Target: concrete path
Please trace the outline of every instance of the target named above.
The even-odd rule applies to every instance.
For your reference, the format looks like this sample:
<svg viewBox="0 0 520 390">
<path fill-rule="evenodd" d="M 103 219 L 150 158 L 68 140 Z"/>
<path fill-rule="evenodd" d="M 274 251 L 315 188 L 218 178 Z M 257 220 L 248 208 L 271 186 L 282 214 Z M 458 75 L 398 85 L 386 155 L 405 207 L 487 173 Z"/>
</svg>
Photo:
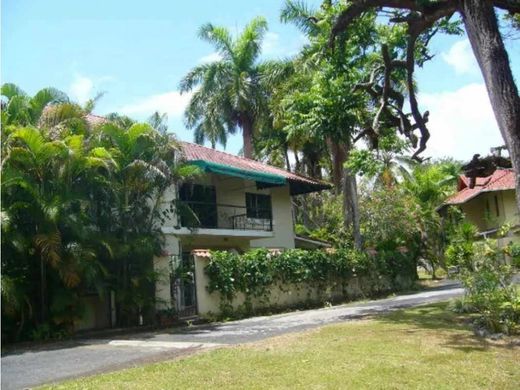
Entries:
<svg viewBox="0 0 520 390">
<path fill-rule="evenodd" d="M 21 389 L 71 378 L 130 367 L 152 362 L 170 359 L 193 353 L 200 350 L 227 345 L 247 343 L 282 334 L 296 332 L 328 324 L 346 321 L 393 310 L 447 300 L 463 294 L 463 289 L 453 284 L 439 289 L 413 294 L 396 296 L 392 298 L 270 316 L 259 317 L 224 323 L 196 326 L 171 330 L 127 335 L 113 339 L 89 339 L 57 344 L 52 346 L 29 351 L 23 350 L 9 353 L 1 358 L 1 388 L 5 390 L 14 389 Z"/>
</svg>

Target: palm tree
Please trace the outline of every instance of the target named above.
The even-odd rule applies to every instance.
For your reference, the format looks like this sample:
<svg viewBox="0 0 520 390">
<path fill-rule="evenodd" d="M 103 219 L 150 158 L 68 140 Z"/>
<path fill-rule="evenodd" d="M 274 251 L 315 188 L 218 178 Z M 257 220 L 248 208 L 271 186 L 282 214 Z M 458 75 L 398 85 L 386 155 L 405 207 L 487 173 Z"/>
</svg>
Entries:
<svg viewBox="0 0 520 390">
<path fill-rule="evenodd" d="M 196 129 L 196 141 L 200 143 L 208 139 L 214 146 L 217 142 L 225 145 L 227 133 L 234 134 L 237 128 L 242 129 L 244 157 L 253 158 L 253 140 L 260 116 L 266 112 L 268 87 L 273 81 L 273 76 L 281 77 L 284 72 L 275 72 L 279 65 L 275 62 L 259 62 L 262 40 L 267 29 L 267 22 L 263 17 L 257 17 L 248 24 L 237 38 L 233 38 L 226 28 L 213 25 L 209 23 L 202 26 L 199 31 L 199 37 L 213 45 L 222 59 L 217 61 L 196 66 L 180 82 L 181 93 L 195 91 L 185 114 L 187 127 Z"/>
<path fill-rule="evenodd" d="M 6 100 L 2 100 L 2 125 L 33 126 L 53 130 L 51 136 L 56 139 L 60 137 L 57 135 L 66 129 L 68 133 L 77 134 L 84 134 L 90 126 L 85 116 L 92 111 L 96 103 L 103 95 L 102 93 L 86 102 L 84 107 L 71 101 L 65 93 L 55 88 L 50 87 L 39 90 L 34 96 L 30 96 L 15 84 L 9 83 L 4 83 L 0 89 L 0 94 Z"/>
<path fill-rule="evenodd" d="M 166 134 L 168 130 L 168 117 L 166 113 L 161 114 L 157 111 L 156 111 L 148 118 L 147 123 L 153 128 L 157 131 L 162 134 Z"/>
<path fill-rule="evenodd" d="M 7 99 L 3 104 L 2 110 L 6 113 L 7 124 L 30 125 L 37 125 L 44 110 L 49 104 L 56 104 L 69 103 L 69 99 L 66 94 L 54 88 L 45 88 L 39 91 L 32 97 L 28 95 L 20 88 L 16 85 L 11 83 L 4 83 L 0 89 L 0 94 Z"/>
<path fill-rule="evenodd" d="M 109 121 L 96 128 L 93 137 L 98 140 L 98 145 L 111 152 L 114 159 L 115 168 L 110 178 L 110 189 L 107 194 L 96 197 L 97 224 L 104 235 L 111 238 L 111 251 L 110 272 L 114 275 L 112 288 L 116 293 L 117 317 L 121 324 L 126 325 L 134 323 L 134 318 L 153 302 L 153 297 L 145 288 L 153 282 L 154 274 L 152 264 L 153 255 L 159 253 L 162 235 L 160 231 L 161 221 L 169 213 L 175 211 L 172 204 L 169 209 L 164 209 L 163 195 L 176 181 L 193 173 L 195 169 L 178 164 L 179 144 L 172 135 L 155 129 L 151 124 L 141 123 L 132 123 L 128 129 L 125 125 L 127 121 L 124 117 L 122 123 Z M 164 130 L 164 117 L 155 114 L 149 121 L 158 128 Z M 110 116 L 117 119 L 122 117 Z"/>
<path fill-rule="evenodd" d="M 415 164 L 409 174 L 403 177 L 402 186 L 405 192 L 415 198 L 420 206 L 419 211 L 423 216 L 419 219 L 420 231 L 421 229 L 423 257 L 429 261 L 432 268 L 433 276 L 435 279 L 435 270 L 443 261 L 445 240 L 443 221 L 438 212 L 437 209 L 449 195 L 453 193 L 461 167 L 460 163 L 450 159 L 446 159 L 435 163 L 423 164 Z"/>
<path fill-rule="evenodd" d="M 2 146 L 4 157 L 2 168 L 2 212 L 12 226 L 11 230 L 5 232 L 10 241 L 19 241 L 19 245 L 13 245 L 2 240 L 2 248 L 7 250 L 7 257 L 15 256 L 20 262 L 25 257 L 31 264 L 31 259 L 38 259 L 40 286 L 40 318 L 43 323 L 47 320 L 48 298 L 47 284 L 48 280 L 47 274 L 49 269 L 55 271 L 66 288 L 76 288 L 80 283 L 86 267 L 90 269 L 86 274 L 97 280 L 101 269 L 89 245 L 89 239 L 78 231 L 86 232 L 88 223 L 85 217 L 85 190 L 91 187 L 93 176 L 99 175 L 99 168 L 109 168 L 111 160 L 109 153 L 101 147 L 86 151 L 82 135 L 67 136 L 60 140 L 53 140 L 45 130 L 32 127 L 14 127 L 6 128 L 5 141 Z M 9 266 L 5 268 L 7 272 L 12 271 Z"/>
<path fill-rule="evenodd" d="M 411 175 L 410 170 L 419 163 L 410 157 L 401 155 L 387 150 L 382 152 L 379 158 L 381 163 L 380 168 L 375 177 L 375 184 L 380 185 L 387 188 L 391 188 L 400 182 L 409 179 Z"/>
</svg>

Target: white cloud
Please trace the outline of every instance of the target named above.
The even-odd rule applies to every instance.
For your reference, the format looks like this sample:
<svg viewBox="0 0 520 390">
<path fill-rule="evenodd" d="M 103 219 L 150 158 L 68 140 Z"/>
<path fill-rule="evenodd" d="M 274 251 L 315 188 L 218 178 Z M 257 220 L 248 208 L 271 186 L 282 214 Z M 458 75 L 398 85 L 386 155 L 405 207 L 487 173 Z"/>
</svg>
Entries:
<svg viewBox="0 0 520 390">
<path fill-rule="evenodd" d="M 264 39 L 262 43 L 262 53 L 267 56 L 271 55 L 275 55 L 280 53 L 282 48 L 280 46 L 279 42 L 280 38 L 279 35 L 273 32 L 267 32 L 264 37 Z"/>
<path fill-rule="evenodd" d="M 170 118 L 181 117 L 191 98 L 192 93 L 185 93 L 181 95 L 179 91 L 172 91 L 164 93 L 148 96 L 133 103 L 125 105 L 115 110 L 115 111 L 126 115 L 147 116 L 152 114 L 153 112 L 158 111 L 161 113 L 167 113 Z"/>
<path fill-rule="evenodd" d="M 447 52 L 443 52 L 442 55 L 443 60 L 451 66 L 452 66 L 457 74 L 468 74 L 475 75 L 479 74 L 479 70 L 478 65 L 471 49 L 469 41 L 467 39 L 465 40 L 455 42 Z"/>
<path fill-rule="evenodd" d="M 223 58 L 222 57 L 218 52 L 214 52 L 202 57 L 197 61 L 200 63 L 209 63 L 219 61 Z"/>
<path fill-rule="evenodd" d="M 488 154 L 491 147 L 505 144 L 501 136 L 491 107 L 486 89 L 484 84 L 473 83 L 456 90 L 437 93 L 421 93 L 418 98 L 422 108 L 430 111 L 430 115 L 428 125 L 431 135 L 425 155 L 436 157 L 452 156 L 459 159 L 468 160 L 476 153 L 484 155 Z"/>
<path fill-rule="evenodd" d="M 76 74 L 72 83 L 69 88 L 69 93 L 72 98 L 79 103 L 83 104 L 92 97 L 94 86 L 94 82 L 91 78 L 77 74 Z"/>
<path fill-rule="evenodd" d="M 94 78 L 83 75 L 79 73 L 75 73 L 74 78 L 72 82 L 69 86 L 68 91 L 69 96 L 76 102 L 80 104 L 86 103 L 89 99 L 94 98 L 97 92 L 99 92 L 99 87 L 104 84 L 112 82 L 115 80 L 112 76 L 103 76 Z"/>
</svg>

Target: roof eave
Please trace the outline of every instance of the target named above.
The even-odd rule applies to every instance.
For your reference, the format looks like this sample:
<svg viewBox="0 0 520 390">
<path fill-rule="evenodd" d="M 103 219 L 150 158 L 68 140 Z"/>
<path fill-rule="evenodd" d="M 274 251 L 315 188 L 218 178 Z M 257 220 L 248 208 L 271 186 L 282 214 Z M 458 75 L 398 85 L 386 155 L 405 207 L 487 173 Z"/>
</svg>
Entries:
<svg viewBox="0 0 520 390">
<path fill-rule="evenodd" d="M 459 202 L 446 202 L 441 205 L 436 209 L 438 210 L 442 209 L 445 206 L 455 206 L 464 204 L 480 195 L 484 193 L 498 192 L 503 191 L 507 191 L 514 190 L 514 188 L 502 188 L 500 189 L 483 189 L 477 192 L 469 197 L 463 201 Z"/>
<path fill-rule="evenodd" d="M 318 183 L 320 182 L 312 183 L 305 183 L 297 181 L 292 179 L 287 179 L 290 189 L 290 196 L 301 195 L 331 189 L 332 185 L 325 183 Z"/>
</svg>

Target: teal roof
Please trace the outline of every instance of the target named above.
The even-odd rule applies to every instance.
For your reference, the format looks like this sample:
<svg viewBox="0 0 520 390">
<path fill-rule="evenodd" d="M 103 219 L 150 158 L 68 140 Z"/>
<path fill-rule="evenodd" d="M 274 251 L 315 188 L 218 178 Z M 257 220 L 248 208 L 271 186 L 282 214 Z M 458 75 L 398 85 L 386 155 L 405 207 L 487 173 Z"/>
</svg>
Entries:
<svg viewBox="0 0 520 390">
<path fill-rule="evenodd" d="M 197 166 L 206 172 L 236 177 L 244 179 L 272 185 L 283 185 L 287 184 L 286 178 L 280 175 L 243 169 L 223 164 L 202 160 L 190 160 L 188 164 Z"/>
</svg>

